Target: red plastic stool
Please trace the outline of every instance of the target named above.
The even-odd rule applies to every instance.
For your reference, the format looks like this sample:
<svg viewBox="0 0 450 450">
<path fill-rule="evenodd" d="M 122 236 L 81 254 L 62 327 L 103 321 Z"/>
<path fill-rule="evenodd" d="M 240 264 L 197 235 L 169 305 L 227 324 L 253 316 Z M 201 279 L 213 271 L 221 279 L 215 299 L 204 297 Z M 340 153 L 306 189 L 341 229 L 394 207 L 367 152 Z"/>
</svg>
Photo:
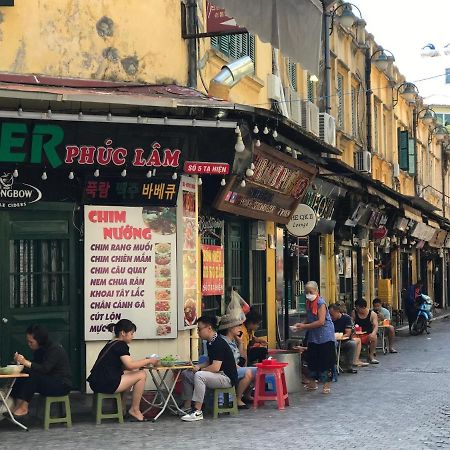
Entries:
<svg viewBox="0 0 450 450">
<path fill-rule="evenodd" d="M 278 405 L 278 409 L 283 410 L 285 406 L 289 406 L 289 402 L 284 371 L 284 367 L 286 367 L 289 363 L 282 363 L 275 360 L 264 360 L 263 363 L 254 364 L 257 368 L 255 384 L 255 389 L 253 407 L 255 409 L 260 405 L 264 405 L 264 401 L 277 401 Z M 265 377 L 269 374 L 274 376 L 275 382 L 276 392 L 270 392 L 266 391 Z"/>
</svg>

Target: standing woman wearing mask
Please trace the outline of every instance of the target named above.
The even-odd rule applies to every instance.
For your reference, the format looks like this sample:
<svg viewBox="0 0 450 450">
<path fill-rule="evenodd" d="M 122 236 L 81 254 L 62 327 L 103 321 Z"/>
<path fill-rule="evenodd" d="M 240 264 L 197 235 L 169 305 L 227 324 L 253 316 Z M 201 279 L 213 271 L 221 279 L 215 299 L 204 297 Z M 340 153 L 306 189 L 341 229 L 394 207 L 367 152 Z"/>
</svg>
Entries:
<svg viewBox="0 0 450 450">
<path fill-rule="evenodd" d="M 305 323 L 298 323 L 293 326 L 298 330 L 304 330 L 308 332 L 308 339 L 307 362 L 311 380 L 306 386 L 306 390 L 318 390 L 317 381 L 324 383 L 323 386 L 323 394 L 330 394 L 330 384 L 334 367 L 336 363 L 336 343 L 334 330 L 334 326 L 327 308 L 325 300 L 320 296 L 318 286 L 315 281 L 309 281 L 305 286 L 307 319 Z"/>
</svg>

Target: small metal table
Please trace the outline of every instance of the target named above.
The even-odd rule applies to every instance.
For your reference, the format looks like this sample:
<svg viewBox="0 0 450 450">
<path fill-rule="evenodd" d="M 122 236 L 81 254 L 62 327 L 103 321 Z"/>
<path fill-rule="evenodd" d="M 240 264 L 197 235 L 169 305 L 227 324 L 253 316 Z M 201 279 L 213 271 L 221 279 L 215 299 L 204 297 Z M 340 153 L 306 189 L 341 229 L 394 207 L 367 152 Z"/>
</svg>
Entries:
<svg viewBox="0 0 450 450">
<path fill-rule="evenodd" d="M 0 383 L 2 380 L 6 380 L 6 394 L 0 390 L 0 401 L 5 407 L 9 415 L 10 416 L 6 418 L 21 428 L 28 431 L 27 427 L 18 421 L 16 419 L 9 408 L 7 400 L 8 400 L 12 391 L 14 385 L 18 377 L 19 378 L 25 378 L 29 377 L 29 374 L 17 373 L 16 374 L 4 375 L 0 375 Z"/>
<path fill-rule="evenodd" d="M 338 373 L 343 373 L 344 371 L 340 365 L 341 348 L 343 340 L 344 341 L 348 341 L 350 337 L 346 336 L 341 336 L 343 337 L 336 337 L 337 347 L 337 367 Z"/>
<path fill-rule="evenodd" d="M 150 405 L 143 413 L 144 414 L 154 407 L 161 409 L 157 415 L 152 419 L 155 421 L 162 415 L 167 408 L 174 414 L 179 415 L 179 414 L 184 415 L 186 412 L 180 409 L 173 395 L 173 392 L 182 371 L 193 368 L 193 365 L 176 365 L 168 367 L 162 366 L 147 366 L 146 369 L 148 369 L 156 388 L 156 393 L 152 402 L 150 402 L 143 397 L 143 400 Z M 173 377 L 168 377 L 169 373 L 173 375 Z"/>
</svg>

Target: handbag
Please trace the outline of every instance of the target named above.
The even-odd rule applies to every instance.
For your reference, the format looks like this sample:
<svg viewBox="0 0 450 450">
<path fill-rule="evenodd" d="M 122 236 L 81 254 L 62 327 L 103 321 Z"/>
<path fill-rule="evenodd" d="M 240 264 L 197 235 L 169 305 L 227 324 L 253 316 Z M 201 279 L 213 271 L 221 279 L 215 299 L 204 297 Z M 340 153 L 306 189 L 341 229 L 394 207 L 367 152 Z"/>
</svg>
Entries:
<svg viewBox="0 0 450 450">
<path fill-rule="evenodd" d="M 91 369 L 91 370 L 90 374 L 86 380 L 86 381 L 91 382 L 93 377 L 94 371 L 98 365 L 100 361 L 104 358 L 109 351 L 114 345 L 114 344 L 118 342 L 118 340 L 111 341 L 109 346 L 104 352 L 101 356 L 99 356 Z"/>
</svg>

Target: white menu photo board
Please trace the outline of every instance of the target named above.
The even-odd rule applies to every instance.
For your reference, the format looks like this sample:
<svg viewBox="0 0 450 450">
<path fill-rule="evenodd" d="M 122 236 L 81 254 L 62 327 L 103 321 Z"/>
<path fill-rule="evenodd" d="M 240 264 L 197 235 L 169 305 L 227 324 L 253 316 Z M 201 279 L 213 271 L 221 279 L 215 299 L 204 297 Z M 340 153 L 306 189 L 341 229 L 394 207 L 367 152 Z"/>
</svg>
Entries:
<svg viewBox="0 0 450 450">
<path fill-rule="evenodd" d="M 136 339 L 173 338 L 177 337 L 177 280 L 176 229 L 176 208 L 166 207 L 85 206 L 85 288 L 84 292 L 85 306 L 85 341 L 106 340 L 111 338 L 111 333 L 106 330 L 106 326 L 121 319 L 129 319 L 137 325 Z"/>
<path fill-rule="evenodd" d="M 179 191 L 177 216 L 178 224 L 177 228 L 178 232 L 178 259 L 180 263 L 178 274 L 178 329 L 183 330 L 194 328 L 198 314 L 197 308 L 198 288 L 198 272 L 199 268 L 198 255 L 198 221 L 197 180 L 191 177 L 182 176 Z"/>
</svg>

